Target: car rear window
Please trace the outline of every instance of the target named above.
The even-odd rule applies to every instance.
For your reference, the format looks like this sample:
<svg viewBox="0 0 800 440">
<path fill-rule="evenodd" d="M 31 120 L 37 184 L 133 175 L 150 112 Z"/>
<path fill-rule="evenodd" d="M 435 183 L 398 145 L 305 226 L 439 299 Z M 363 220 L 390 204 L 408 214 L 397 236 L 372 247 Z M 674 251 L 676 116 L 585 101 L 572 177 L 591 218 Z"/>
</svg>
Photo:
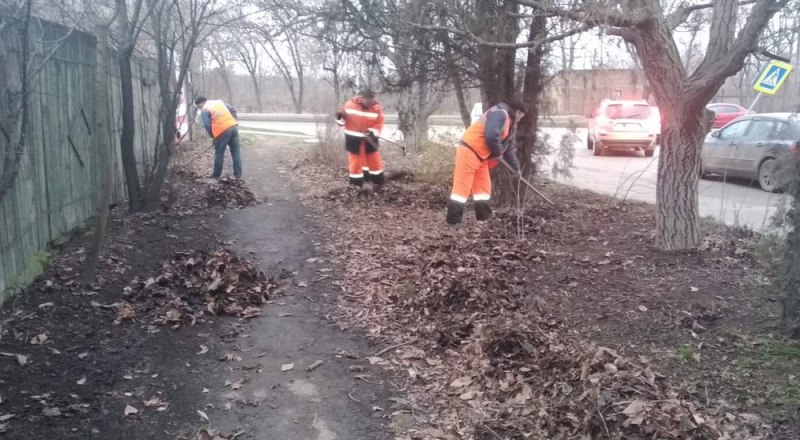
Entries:
<svg viewBox="0 0 800 440">
<path fill-rule="evenodd" d="M 604 113 L 607 118 L 612 119 L 638 119 L 642 120 L 647 119 L 651 116 L 651 110 L 649 105 L 639 104 L 634 105 L 612 104 L 607 106 Z"/>
</svg>

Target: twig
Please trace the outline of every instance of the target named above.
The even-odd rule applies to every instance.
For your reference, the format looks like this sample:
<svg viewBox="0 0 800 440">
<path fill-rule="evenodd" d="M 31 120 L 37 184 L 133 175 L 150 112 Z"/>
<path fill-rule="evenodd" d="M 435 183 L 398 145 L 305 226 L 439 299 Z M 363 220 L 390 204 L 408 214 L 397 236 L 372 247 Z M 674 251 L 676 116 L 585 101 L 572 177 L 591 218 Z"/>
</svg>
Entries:
<svg viewBox="0 0 800 440">
<path fill-rule="evenodd" d="M 606 434 L 608 438 L 611 438 L 610 433 L 607 426 L 606 422 L 599 408 L 598 407 L 597 411 L 605 430 Z"/>
<path fill-rule="evenodd" d="M 306 371 L 312 371 L 317 368 L 323 364 L 323 362 L 322 360 L 318 360 L 314 362 L 306 368 Z"/>
<path fill-rule="evenodd" d="M 361 403 L 360 400 L 359 400 L 354 397 L 353 397 L 351 393 L 348 393 L 348 397 L 352 400 L 357 403 Z"/>
<path fill-rule="evenodd" d="M 483 427 L 485 428 L 498 439 L 501 440 L 503 440 L 503 438 L 501 437 L 493 430 L 489 426 L 484 424 Z"/>
<path fill-rule="evenodd" d="M 373 357 L 377 357 L 382 355 L 391 350 L 410 344 L 416 341 L 417 340 L 413 339 L 408 341 L 390 346 L 380 351 L 373 356 Z"/>
</svg>

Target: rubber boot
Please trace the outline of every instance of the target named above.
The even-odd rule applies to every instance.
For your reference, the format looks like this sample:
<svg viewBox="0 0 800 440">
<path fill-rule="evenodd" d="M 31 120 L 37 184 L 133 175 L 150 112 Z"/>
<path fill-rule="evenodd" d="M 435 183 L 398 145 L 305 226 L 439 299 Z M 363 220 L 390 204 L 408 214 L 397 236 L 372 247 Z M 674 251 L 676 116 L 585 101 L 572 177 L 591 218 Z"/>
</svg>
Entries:
<svg viewBox="0 0 800 440">
<path fill-rule="evenodd" d="M 359 188 L 363 187 L 364 183 L 364 178 L 355 178 L 351 177 L 350 176 L 349 181 L 350 186 Z"/>
<path fill-rule="evenodd" d="M 464 204 L 451 200 L 448 202 L 446 220 L 447 224 L 454 226 L 458 225 L 462 222 L 464 209 Z"/>
<path fill-rule="evenodd" d="M 476 221 L 485 221 L 489 220 L 492 216 L 492 210 L 490 206 L 488 201 L 476 201 L 475 204 Z"/>
</svg>

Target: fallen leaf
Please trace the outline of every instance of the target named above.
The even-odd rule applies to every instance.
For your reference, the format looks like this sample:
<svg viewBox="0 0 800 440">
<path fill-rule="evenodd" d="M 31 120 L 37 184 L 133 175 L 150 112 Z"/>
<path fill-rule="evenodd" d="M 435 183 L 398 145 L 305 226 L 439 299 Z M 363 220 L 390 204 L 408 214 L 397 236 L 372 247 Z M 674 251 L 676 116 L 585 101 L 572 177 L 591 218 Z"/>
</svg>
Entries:
<svg viewBox="0 0 800 440">
<path fill-rule="evenodd" d="M 294 368 L 294 364 L 292 363 L 288 363 L 290 364 L 285 364 L 281 366 L 281 371 L 284 372 L 292 370 Z"/>
<path fill-rule="evenodd" d="M 39 309 L 43 309 L 55 307 L 53 302 L 44 302 L 46 303 L 39 304 L 38 307 Z"/>
<path fill-rule="evenodd" d="M 135 408 L 127 404 L 124 410 L 124 415 L 127 416 L 133 415 L 138 413 L 139 412 L 138 409 Z"/>
<path fill-rule="evenodd" d="M 200 351 L 196 354 L 199 355 L 204 354 L 208 352 L 208 347 L 204 345 L 200 345 Z"/>
<path fill-rule="evenodd" d="M 647 312 L 648 310 L 649 309 L 645 306 L 643 305 L 639 305 L 641 306 L 638 306 L 638 310 L 642 312 Z"/>
<path fill-rule="evenodd" d="M 81 352 L 78 356 L 79 359 L 85 359 L 88 355 L 87 351 L 82 353 Z"/>
<path fill-rule="evenodd" d="M 693 292 L 697 292 L 700 290 L 696 287 L 690 286 L 690 291 Z"/>
<path fill-rule="evenodd" d="M 162 403 L 161 399 L 157 396 L 152 396 L 149 400 L 145 401 L 143 401 L 144 406 L 147 407 L 153 407 L 161 405 Z"/>
<path fill-rule="evenodd" d="M 197 414 L 205 421 L 208 423 L 212 422 L 210 420 L 210 419 L 206 413 L 200 410 L 197 410 Z"/>
<path fill-rule="evenodd" d="M 30 343 L 33 345 L 41 345 L 45 344 L 48 340 L 49 339 L 47 335 L 44 333 L 42 333 L 32 338 Z"/>
<path fill-rule="evenodd" d="M 48 417 L 58 417 L 62 415 L 62 414 L 59 408 L 55 407 L 46 407 L 42 409 L 42 415 Z"/>
<path fill-rule="evenodd" d="M 124 375 L 123 378 L 125 380 L 133 380 L 133 376 L 131 375 Z"/>
<path fill-rule="evenodd" d="M 4 422 L 9 420 L 14 417 L 15 417 L 15 414 L 7 414 L 0 416 L 0 422 Z"/>
<path fill-rule="evenodd" d="M 117 320 L 121 321 L 134 319 L 136 315 L 134 308 L 130 305 L 125 303 L 121 303 L 117 308 Z"/>
<path fill-rule="evenodd" d="M 76 382 L 79 385 L 84 385 L 86 383 L 87 379 L 86 377 L 83 377 Z"/>
<path fill-rule="evenodd" d="M 461 388 L 470 384 L 473 380 L 470 376 L 464 376 L 462 377 L 457 379 L 451 382 L 450 385 L 451 388 Z"/>
<path fill-rule="evenodd" d="M 20 366 L 25 366 L 28 362 L 28 360 L 26 356 L 19 354 L 16 355 L 17 359 L 17 360 Z"/>
</svg>

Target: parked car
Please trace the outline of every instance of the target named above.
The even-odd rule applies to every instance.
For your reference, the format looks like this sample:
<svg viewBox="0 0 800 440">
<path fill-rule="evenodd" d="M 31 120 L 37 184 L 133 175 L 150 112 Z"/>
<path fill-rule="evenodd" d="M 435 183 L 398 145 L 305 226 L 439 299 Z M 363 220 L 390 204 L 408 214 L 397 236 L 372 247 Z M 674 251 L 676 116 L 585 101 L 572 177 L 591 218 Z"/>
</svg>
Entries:
<svg viewBox="0 0 800 440">
<path fill-rule="evenodd" d="M 653 111 L 646 101 L 621 101 L 603 100 L 599 108 L 589 115 L 587 147 L 594 150 L 594 156 L 603 156 L 607 151 L 616 150 L 643 150 L 647 157 L 653 156 L 656 145 L 657 135 L 660 131 L 660 123 L 657 111 Z"/>
<path fill-rule="evenodd" d="M 781 189 L 785 184 L 785 178 L 781 177 L 781 164 L 789 153 L 797 151 L 800 138 L 800 115 L 787 113 L 772 113 L 746 116 L 739 118 L 724 127 L 709 134 L 705 140 L 701 153 L 701 178 L 711 173 L 757 180 L 762 190 L 772 192 Z"/>
<path fill-rule="evenodd" d="M 723 127 L 732 121 L 738 118 L 753 113 L 748 113 L 747 109 L 739 105 L 723 103 L 713 103 L 706 106 L 707 109 L 715 113 L 715 118 L 713 128 L 716 129 Z"/>
</svg>

